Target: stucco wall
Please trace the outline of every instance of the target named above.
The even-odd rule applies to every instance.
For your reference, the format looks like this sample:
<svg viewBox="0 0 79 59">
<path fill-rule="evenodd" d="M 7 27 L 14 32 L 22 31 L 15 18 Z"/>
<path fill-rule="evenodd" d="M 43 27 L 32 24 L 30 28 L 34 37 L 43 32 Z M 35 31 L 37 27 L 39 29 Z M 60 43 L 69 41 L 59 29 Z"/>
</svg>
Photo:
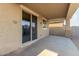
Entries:
<svg viewBox="0 0 79 59">
<path fill-rule="evenodd" d="M 19 6 L 15 4 L 0 4 L 0 55 L 2 55 L 10 52 L 14 50 L 15 50 L 20 47 L 21 35 L 21 25 L 20 27 L 21 19 L 21 10 Z"/>
<path fill-rule="evenodd" d="M 40 17 L 38 19 L 38 39 L 45 38 L 43 37 L 49 36 L 49 32 L 48 23 L 47 21 L 47 28 L 44 29 L 43 26 L 43 19 L 44 18 Z"/>
<path fill-rule="evenodd" d="M 21 24 L 22 16 L 22 9 L 19 4 L 0 4 L 0 55 L 3 55 L 11 52 L 17 49 L 22 47 L 22 28 Z M 44 37 L 48 36 L 49 32 L 48 31 L 48 27 L 47 30 L 42 30 L 42 26 L 41 28 L 42 24 L 40 24 L 40 21 L 43 21 L 40 19 L 38 19 L 38 33 L 37 31 L 38 35 L 38 39 L 40 39 Z M 29 44 L 32 44 L 30 41 Z M 27 44 L 24 45 L 27 46 Z"/>
</svg>

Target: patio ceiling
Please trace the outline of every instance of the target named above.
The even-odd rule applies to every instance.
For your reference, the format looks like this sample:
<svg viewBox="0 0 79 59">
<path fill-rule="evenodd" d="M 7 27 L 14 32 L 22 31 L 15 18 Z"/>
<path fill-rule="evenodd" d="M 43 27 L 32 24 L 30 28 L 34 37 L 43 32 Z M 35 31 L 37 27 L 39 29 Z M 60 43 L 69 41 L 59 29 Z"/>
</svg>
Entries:
<svg viewBox="0 0 79 59">
<path fill-rule="evenodd" d="M 66 17 L 69 6 L 69 4 L 67 3 L 24 3 L 23 5 L 27 6 L 27 7 L 41 15 L 47 18 L 48 19 L 62 18 L 65 18 Z"/>
</svg>

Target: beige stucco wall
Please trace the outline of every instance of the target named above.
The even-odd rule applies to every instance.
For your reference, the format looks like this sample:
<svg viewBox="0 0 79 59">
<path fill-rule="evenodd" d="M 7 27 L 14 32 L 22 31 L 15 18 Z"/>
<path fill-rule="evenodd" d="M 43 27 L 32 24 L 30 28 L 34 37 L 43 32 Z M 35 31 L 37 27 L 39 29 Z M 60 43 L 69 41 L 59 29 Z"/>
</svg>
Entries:
<svg viewBox="0 0 79 59">
<path fill-rule="evenodd" d="M 20 4 L 0 4 L 0 55 L 3 55 L 11 52 L 17 49 L 22 47 L 22 41 L 21 43 L 22 39 L 22 28 L 21 24 L 22 16 L 22 8 L 18 5 Z M 40 39 L 44 37 L 48 36 L 49 32 L 48 31 L 48 27 L 46 30 L 42 30 L 42 26 L 41 28 L 42 24 L 40 24 L 40 21 L 43 21 L 40 19 L 38 19 L 38 33 L 37 31 L 38 35 L 38 39 Z M 30 41 L 29 44 L 32 44 Z M 27 44 L 24 45 L 27 46 Z"/>
<path fill-rule="evenodd" d="M 14 4 L 0 4 L 0 55 L 2 55 L 10 52 L 19 48 L 20 47 L 21 35 L 21 24 L 20 26 L 21 22 L 21 9 L 18 5 Z"/>
<path fill-rule="evenodd" d="M 38 39 L 45 38 L 43 37 L 49 36 L 49 32 L 48 23 L 47 21 L 47 24 L 46 26 L 48 27 L 44 29 L 43 26 L 43 17 L 38 17 Z M 46 20 L 46 19 L 45 18 L 45 20 Z"/>
</svg>

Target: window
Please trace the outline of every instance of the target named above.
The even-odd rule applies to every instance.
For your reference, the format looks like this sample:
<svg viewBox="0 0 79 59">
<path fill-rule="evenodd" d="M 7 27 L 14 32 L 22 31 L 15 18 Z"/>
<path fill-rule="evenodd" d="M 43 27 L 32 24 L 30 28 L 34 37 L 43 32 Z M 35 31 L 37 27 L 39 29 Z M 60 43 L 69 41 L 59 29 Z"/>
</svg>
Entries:
<svg viewBox="0 0 79 59">
<path fill-rule="evenodd" d="M 47 21 L 45 20 L 43 20 L 43 29 L 47 28 Z"/>
</svg>

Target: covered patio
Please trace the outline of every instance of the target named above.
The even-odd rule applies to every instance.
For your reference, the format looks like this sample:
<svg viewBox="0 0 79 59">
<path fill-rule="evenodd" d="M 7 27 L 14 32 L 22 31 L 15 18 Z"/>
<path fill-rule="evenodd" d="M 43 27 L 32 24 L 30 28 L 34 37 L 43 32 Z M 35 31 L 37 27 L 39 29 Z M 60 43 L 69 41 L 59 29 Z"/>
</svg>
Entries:
<svg viewBox="0 0 79 59">
<path fill-rule="evenodd" d="M 8 54 L 6 55 L 9 56 L 40 56 L 40 52 L 41 53 L 45 50 L 46 50 L 43 55 L 46 54 L 47 51 L 50 51 L 54 53 L 53 55 L 56 56 L 79 56 L 79 51 L 71 39 L 63 37 L 55 36 L 49 36 L 44 38 L 40 40 L 39 40 L 35 43 L 26 48 L 27 47 L 22 48 Z M 52 56 L 50 54 L 50 52 L 48 56 Z"/>
<path fill-rule="evenodd" d="M 78 19 L 79 19 L 79 4 L 69 3 L 62 3 L 49 4 L 45 3 L 47 4 L 40 3 L 42 4 L 37 3 L 39 4 L 24 3 L 24 4 L 22 3 L 18 4 L 14 3 L 10 4 L 9 3 L 7 4 L 0 4 L 0 18 L 1 16 L 0 25 L 0 55 L 11 56 L 79 56 L 79 26 Z M 72 20 L 75 20 L 78 25 L 78 26 L 70 26 L 74 21 Z M 74 13 L 76 16 L 73 17 Z M 78 14 L 75 14 L 75 12 L 77 13 Z M 78 12 L 77 12 L 75 11 L 78 11 Z"/>
</svg>

